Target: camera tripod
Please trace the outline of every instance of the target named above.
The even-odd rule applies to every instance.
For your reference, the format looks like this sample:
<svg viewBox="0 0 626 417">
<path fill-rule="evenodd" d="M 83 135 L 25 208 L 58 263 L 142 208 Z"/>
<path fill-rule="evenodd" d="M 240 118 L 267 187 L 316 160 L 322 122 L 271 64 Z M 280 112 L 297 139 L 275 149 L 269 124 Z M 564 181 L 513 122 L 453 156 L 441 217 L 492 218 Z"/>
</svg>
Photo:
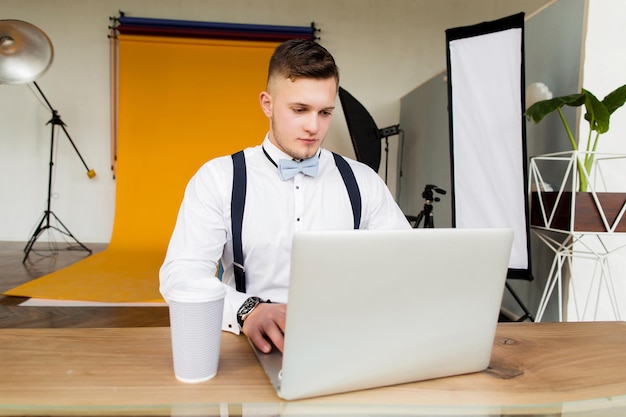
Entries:
<svg viewBox="0 0 626 417">
<path fill-rule="evenodd" d="M 445 196 L 446 191 L 436 186 L 437 185 L 427 184 L 421 196 L 426 200 L 422 211 L 416 216 L 406 216 L 409 221 L 413 226 L 413 228 L 419 228 L 420 223 L 423 221 L 423 228 L 434 228 L 433 202 L 439 202 L 441 198 L 434 196 L 433 191 L 434 191 Z"/>
<path fill-rule="evenodd" d="M 92 250 L 87 247 L 77 239 L 61 221 L 51 210 L 52 179 L 54 160 L 55 127 L 60 125 L 74 149 L 77 153 L 83 164 L 87 170 L 87 174 L 90 179 L 95 176 L 95 172 L 89 169 L 68 133 L 62 120 L 58 113 L 50 104 L 36 82 L 33 83 L 52 112 L 52 118 L 46 123 L 51 125 L 51 132 L 50 155 L 48 175 L 48 184 L 47 205 L 46 209 L 33 234 L 24 249 L 25 254 L 22 263 L 25 263 L 34 244 L 40 235 L 47 229 L 53 229 L 71 238 L 84 250 L 91 254 Z M 55 226 L 50 223 L 52 218 L 57 222 L 60 227 Z"/>
</svg>

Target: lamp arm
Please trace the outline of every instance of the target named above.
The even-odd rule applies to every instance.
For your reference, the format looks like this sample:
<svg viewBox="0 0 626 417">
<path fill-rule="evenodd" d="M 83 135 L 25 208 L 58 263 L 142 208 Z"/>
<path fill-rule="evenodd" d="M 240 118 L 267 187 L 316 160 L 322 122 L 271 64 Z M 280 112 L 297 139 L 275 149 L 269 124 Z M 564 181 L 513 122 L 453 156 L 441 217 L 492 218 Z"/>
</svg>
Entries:
<svg viewBox="0 0 626 417">
<path fill-rule="evenodd" d="M 62 121 L 58 112 L 54 109 L 41 89 L 35 80 L 33 83 L 37 89 L 39 93 L 46 103 L 53 115 L 50 123 L 58 125 L 61 127 L 70 143 L 81 161 L 87 172 L 87 174 L 90 179 L 96 176 L 95 170 L 89 168 L 86 163 L 75 144 L 68 132 L 63 121 Z"/>
</svg>

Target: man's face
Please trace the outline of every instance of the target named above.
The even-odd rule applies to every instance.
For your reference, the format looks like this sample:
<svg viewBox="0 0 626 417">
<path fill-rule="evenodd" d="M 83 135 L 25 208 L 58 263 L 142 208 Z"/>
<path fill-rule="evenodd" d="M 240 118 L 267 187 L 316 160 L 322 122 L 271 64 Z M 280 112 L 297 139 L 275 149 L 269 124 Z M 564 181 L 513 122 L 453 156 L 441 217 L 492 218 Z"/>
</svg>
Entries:
<svg viewBox="0 0 626 417">
<path fill-rule="evenodd" d="M 337 91 L 337 86 L 334 78 L 320 80 L 307 78 L 300 78 L 293 81 L 286 78 L 278 77 L 270 81 L 267 92 L 261 93 L 260 100 L 263 111 L 270 120 L 270 127 L 269 138 L 272 143 L 285 153 L 295 159 L 304 159 L 314 156 L 322 144 L 331 123 Z"/>
</svg>

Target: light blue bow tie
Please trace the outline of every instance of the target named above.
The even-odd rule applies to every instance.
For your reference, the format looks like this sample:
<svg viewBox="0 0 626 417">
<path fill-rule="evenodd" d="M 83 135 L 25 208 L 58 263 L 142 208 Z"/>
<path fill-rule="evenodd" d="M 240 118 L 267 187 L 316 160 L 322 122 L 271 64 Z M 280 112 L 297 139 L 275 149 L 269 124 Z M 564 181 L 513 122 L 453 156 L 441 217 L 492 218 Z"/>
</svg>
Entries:
<svg viewBox="0 0 626 417">
<path fill-rule="evenodd" d="M 283 180 L 288 180 L 294 177 L 296 174 L 301 172 L 306 175 L 314 177 L 318 174 L 319 156 L 315 156 L 301 161 L 286 159 L 280 159 L 278 162 L 278 169 L 279 177 Z"/>
</svg>

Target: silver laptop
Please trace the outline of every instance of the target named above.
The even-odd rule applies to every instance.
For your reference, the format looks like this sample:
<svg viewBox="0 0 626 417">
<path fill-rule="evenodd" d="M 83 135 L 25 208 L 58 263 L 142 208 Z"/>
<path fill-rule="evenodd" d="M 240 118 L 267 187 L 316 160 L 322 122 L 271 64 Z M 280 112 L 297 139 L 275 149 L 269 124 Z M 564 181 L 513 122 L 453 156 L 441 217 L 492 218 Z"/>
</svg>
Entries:
<svg viewBox="0 0 626 417">
<path fill-rule="evenodd" d="M 389 231 L 351 230 L 347 231 L 301 232 L 294 235 L 284 351 L 283 355 L 275 349 L 269 355 L 254 349 L 280 398 L 291 400 L 481 371 L 489 364 L 501 303 L 514 231 L 507 229 L 412 229 Z"/>
</svg>

